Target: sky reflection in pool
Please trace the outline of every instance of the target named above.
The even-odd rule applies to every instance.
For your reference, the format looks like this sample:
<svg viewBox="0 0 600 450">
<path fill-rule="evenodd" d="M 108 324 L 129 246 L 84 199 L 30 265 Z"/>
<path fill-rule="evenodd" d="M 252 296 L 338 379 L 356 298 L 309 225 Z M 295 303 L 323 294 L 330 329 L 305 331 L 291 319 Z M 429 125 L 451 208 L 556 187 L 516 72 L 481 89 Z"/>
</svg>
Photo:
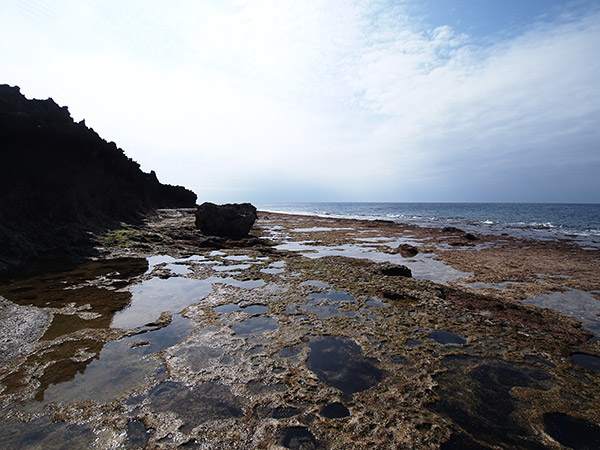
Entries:
<svg viewBox="0 0 600 450">
<path fill-rule="evenodd" d="M 600 302 L 589 293 L 581 290 L 570 290 L 565 292 L 557 292 L 549 294 L 545 294 L 523 300 L 526 303 L 557 311 L 580 320 L 583 327 L 592 332 L 596 337 L 600 337 Z"/>
<path fill-rule="evenodd" d="M 265 285 L 264 280 L 255 280 L 241 281 L 230 278 L 211 277 L 201 280 L 182 277 L 172 277 L 167 279 L 152 278 L 130 288 L 132 298 L 130 306 L 123 310 L 116 313 L 111 325 L 114 328 L 135 328 L 152 322 L 158 318 L 162 312 L 167 311 L 174 313 L 179 312 L 188 306 L 199 301 L 211 292 L 213 283 L 222 283 L 237 287 L 249 289 Z"/>
<path fill-rule="evenodd" d="M 72 380 L 49 386 L 45 392 L 44 397 L 44 402 L 59 401 L 65 401 L 70 402 L 88 400 L 95 400 L 101 402 L 110 401 L 123 393 L 144 383 L 149 377 L 156 379 L 164 374 L 164 368 L 159 359 L 144 357 L 165 349 L 185 339 L 194 328 L 193 322 L 180 316 L 174 316 L 171 324 L 166 327 L 105 344 L 98 358 L 93 360 L 86 368 L 83 373 L 76 374 Z M 133 345 L 137 343 L 144 343 L 145 345 Z"/>
<path fill-rule="evenodd" d="M 254 316 L 233 325 L 231 327 L 236 334 L 241 336 L 245 336 L 264 333 L 270 331 L 277 329 L 279 326 L 278 322 L 274 318 L 266 317 Z"/>
</svg>

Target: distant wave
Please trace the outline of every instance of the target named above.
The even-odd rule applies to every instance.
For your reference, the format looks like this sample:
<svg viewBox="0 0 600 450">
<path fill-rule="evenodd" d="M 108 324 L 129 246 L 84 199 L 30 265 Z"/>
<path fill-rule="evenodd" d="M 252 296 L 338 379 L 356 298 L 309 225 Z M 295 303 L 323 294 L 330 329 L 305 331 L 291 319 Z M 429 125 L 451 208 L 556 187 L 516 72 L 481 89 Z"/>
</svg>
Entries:
<svg viewBox="0 0 600 450">
<path fill-rule="evenodd" d="M 487 234 L 498 234 L 507 233 L 532 239 L 571 239 L 584 246 L 600 246 L 600 204 L 539 204 L 477 203 L 271 203 L 269 204 L 257 204 L 260 210 L 267 211 L 311 216 L 368 220 L 381 219 L 427 227 L 438 227 L 453 226 L 472 232 Z"/>
</svg>

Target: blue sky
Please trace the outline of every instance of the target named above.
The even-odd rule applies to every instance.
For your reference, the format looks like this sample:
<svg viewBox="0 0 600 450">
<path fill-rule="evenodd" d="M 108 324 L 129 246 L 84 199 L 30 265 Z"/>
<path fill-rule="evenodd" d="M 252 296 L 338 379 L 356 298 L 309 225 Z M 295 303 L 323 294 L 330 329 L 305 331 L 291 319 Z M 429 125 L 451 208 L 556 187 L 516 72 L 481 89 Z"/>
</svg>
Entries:
<svg viewBox="0 0 600 450">
<path fill-rule="evenodd" d="M 146 171 L 155 170 L 162 182 L 185 185 L 197 193 L 200 201 L 467 201 L 600 202 L 600 8 L 596 1 L 510 0 L 301 1 L 183 0 L 176 2 L 153 1 L 7 0 L 0 2 L 0 82 L 19 86 L 27 98 L 51 98 L 68 107 L 76 121 L 83 119 L 106 139 L 115 142 Z"/>
</svg>

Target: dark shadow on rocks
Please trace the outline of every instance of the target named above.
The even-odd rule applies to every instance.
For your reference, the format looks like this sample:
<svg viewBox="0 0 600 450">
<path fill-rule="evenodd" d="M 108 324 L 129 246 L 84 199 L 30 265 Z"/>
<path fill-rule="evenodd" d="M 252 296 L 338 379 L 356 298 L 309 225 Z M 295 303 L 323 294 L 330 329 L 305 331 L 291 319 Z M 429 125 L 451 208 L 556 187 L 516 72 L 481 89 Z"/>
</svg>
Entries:
<svg viewBox="0 0 600 450">
<path fill-rule="evenodd" d="M 522 404 L 509 393 L 515 386 L 543 390 L 550 389 L 554 383 L 553 377 L 544 369 L 533 365 L 511 363 L 500 359 L 463 356 L 446 356 L 443 363 L 447 371 L 435 377 L 438 387 L 436 391 L 438 399 L 435 403 L 428 405 L 428 409 L 447 417 L 463 430 L 477 440 L 493 446 L 515 449 L 542 449 L 547 448 L 540 443 L 533 426 L 528 424 L 522 411 L 528 406 Z M 466 438 L 458 436 L 453 439 L 461 442 Z M 451 440 L 446 448 L 455 448 Z"/>
<path fill-rule="evenodd" d="M 196 194 L 182 187 L 162 185 L 154 172 L 146 173 L 113 142 L 107 142 L 83 122 L 75 123 L 66 107 L 60 107 L 52 100 L 27 100 L 18 88 L 0 84 L 0 132 L 2 149 L 0 158 L 0 271 L 28 260 L 89 256 L 95 254 L 89 232 L 97 233 L 118 226 L 120 222 L 138 223 L 144 213 L 155 208 L 195 206 Z"/>
</svg>

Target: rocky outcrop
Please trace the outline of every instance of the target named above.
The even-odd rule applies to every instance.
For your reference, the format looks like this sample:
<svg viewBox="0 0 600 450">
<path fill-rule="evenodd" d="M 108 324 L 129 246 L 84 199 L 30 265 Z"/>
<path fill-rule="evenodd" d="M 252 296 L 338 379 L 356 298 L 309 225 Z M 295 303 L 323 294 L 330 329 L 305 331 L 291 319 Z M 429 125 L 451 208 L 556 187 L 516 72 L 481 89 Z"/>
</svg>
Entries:
<svg viewBox="0 0 600 450">
<path fill-rule="evenodd" d="M 83 122 L 75 123 L 66 107 L 61 107 L 52 100 L 27 100 L 18 88 L 0 84 L 0 246 L 0 269 L 31 258 L 44 257 L 62 257 L 91 248 L 88 231 L 97 231 L 114 226 L 120 222 L 132 222 L 140 219 L 142 214 L 154 208 L 177 207 L 195 207 L 196 195 L 183 187 L 160 184 L 154 172 L 146 173 L 113 142 L 107 142 Z"/>
<path fill-rule="evenodd" d="M 250 203 L 217 205 L 206 201 L 197 208 L 195 226 L 205 235 L 239 239 L 247 236 L 254 223 L 257 218 L 256 208 Z"/>
</svg>

